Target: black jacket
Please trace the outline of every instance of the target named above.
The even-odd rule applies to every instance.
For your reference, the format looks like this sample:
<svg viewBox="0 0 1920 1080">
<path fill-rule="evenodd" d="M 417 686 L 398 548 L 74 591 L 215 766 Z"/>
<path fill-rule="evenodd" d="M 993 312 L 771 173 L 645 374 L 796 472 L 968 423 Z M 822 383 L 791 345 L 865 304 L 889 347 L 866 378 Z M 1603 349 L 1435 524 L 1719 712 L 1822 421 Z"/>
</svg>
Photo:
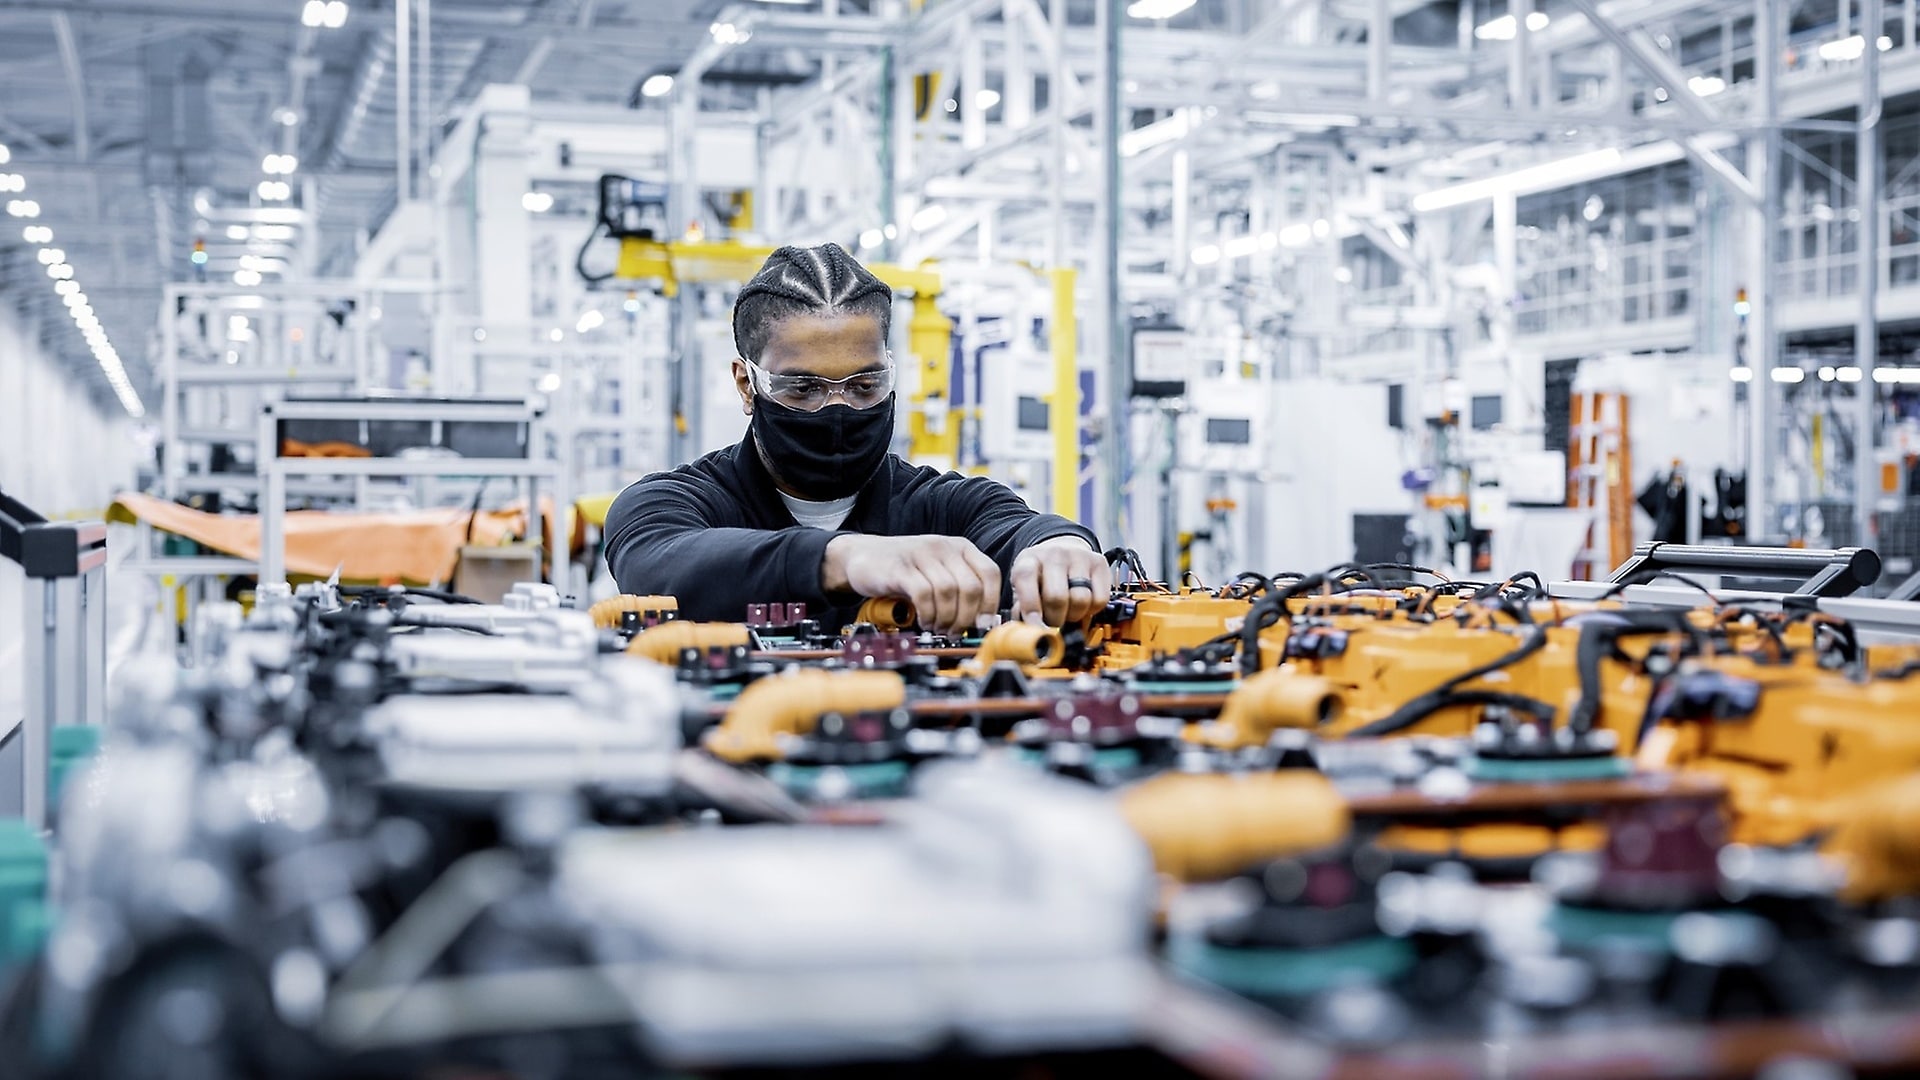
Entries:
<svg viewBox="0 0 1920 1080">
<path fill-rule="evenodd" d="M 743 441 L 668 472 L 651 475 L 625 488 L 611 506 L 604 529 L 607 563 L 624 594 L 676 596 L 683 619 L 740 622 L 749 603 L 803 602 L 824 626 L 836 628 L 850 620 L 860 599 L 849 594 L 827 595 L 821 587 L 820 570 L 827 543 L 846 533 L 891 536 L 932 534 L 964 537 L 999 564 L 1003 577 L 1002 608 L 1010 606 L 1010 570 L 1016 555 L 1033 544 L 1062 535 L 1079 536 L 1099 550 L 1093 532 L 1060 516 L 1037 514 L 1009 489 L 991 479 L 915 466 L 891 454 L 860 494 L 846 522 L 837 532 L 798 525 L 787 509 L 748 435 Z"/>
</svg>

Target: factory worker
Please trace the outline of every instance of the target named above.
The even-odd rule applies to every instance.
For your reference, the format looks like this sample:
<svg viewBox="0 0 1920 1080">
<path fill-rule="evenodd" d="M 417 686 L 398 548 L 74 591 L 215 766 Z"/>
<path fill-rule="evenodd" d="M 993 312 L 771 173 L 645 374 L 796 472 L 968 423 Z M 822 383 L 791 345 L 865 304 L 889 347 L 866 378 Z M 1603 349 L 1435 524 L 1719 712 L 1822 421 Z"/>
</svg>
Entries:
<svg viewBox="0 0 1920 1080">
<path fill-rule="evenodd" d="M 837 245 L 779 248 L 742 289 L 733 308 L 734 382 L 751 425 L 742 442 L 628 486 L 613 503 L 605 527 L 607 563 L 624 593 L 675 595 L 683 618 L 738 622 L 749 603 L 804 602 L 824 626 L 837 627 L 850 619 L 861 598 L 902 596 L 913 603 L 925 628 L 951 632 L 971 628 L 978 616 L 1010 608 L 1014 617 L 1056 625 L 1090 615 L 1106 602 L 1111 574 L 1091 531 L 1064 518 L 1036 513 L 1011 491 L 993 480 L 914 466 L 888 452 L 895 427 L 897 364 L 888 347 L 892 290 Z"/>
</svg>

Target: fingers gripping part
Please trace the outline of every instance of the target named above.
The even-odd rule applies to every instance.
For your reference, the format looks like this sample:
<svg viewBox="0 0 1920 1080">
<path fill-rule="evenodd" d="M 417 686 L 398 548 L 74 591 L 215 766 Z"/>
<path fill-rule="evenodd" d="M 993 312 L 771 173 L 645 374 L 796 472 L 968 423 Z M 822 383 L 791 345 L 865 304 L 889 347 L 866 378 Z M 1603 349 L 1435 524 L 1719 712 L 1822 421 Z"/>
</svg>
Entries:
<svg viewBox="0 0 1920 1080">
<path fill-rule="evenodd" d="M 884 632 L 894 632 L 914 626 L 917 622 L 917 613 L 911 601 L 897 597 L 880 597 L 867 599 L 859 609 L 854 622 L 874 625 L 877 630 Z"/>
</svg>

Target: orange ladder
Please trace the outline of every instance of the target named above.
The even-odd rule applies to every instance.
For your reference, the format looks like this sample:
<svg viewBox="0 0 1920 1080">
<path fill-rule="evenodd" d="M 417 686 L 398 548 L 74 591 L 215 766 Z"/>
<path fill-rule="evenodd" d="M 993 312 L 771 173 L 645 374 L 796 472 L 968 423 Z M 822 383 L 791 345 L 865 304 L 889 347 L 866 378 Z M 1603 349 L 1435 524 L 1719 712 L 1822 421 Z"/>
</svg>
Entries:
<svg viewBox="0 0 1920 1080">
<path fill-rule="evenodd" d="M 1572 575 L 1577 581 L 1603 578 L 1630 555 L 1633 545 L 1631 466 L 1628 432 L 1629 399 L 1622 393 L 1583 392 L 1572 394 L 1569 434 L 1567 506 L 1589 511 L 1589 523 L 1583 547 L 1573 563 Z"/>
</svg>

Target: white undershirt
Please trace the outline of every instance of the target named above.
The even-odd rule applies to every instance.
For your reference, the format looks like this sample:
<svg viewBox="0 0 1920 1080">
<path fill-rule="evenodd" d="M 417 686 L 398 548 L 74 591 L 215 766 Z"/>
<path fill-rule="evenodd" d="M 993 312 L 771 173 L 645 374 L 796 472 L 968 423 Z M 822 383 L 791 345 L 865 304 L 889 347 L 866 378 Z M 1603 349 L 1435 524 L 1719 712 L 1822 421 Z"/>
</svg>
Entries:
<svg viewBox="0 0 1920 1080">
<path fill-rule="evenodd" d="M 814 501 L 801 499 L 782 492 L 778 493 L 793 517 L 800 525 L 827 530 L 838 529 L 850 515 L 857 499 L 857 494 L 827 501 Z"/>
</svg>

